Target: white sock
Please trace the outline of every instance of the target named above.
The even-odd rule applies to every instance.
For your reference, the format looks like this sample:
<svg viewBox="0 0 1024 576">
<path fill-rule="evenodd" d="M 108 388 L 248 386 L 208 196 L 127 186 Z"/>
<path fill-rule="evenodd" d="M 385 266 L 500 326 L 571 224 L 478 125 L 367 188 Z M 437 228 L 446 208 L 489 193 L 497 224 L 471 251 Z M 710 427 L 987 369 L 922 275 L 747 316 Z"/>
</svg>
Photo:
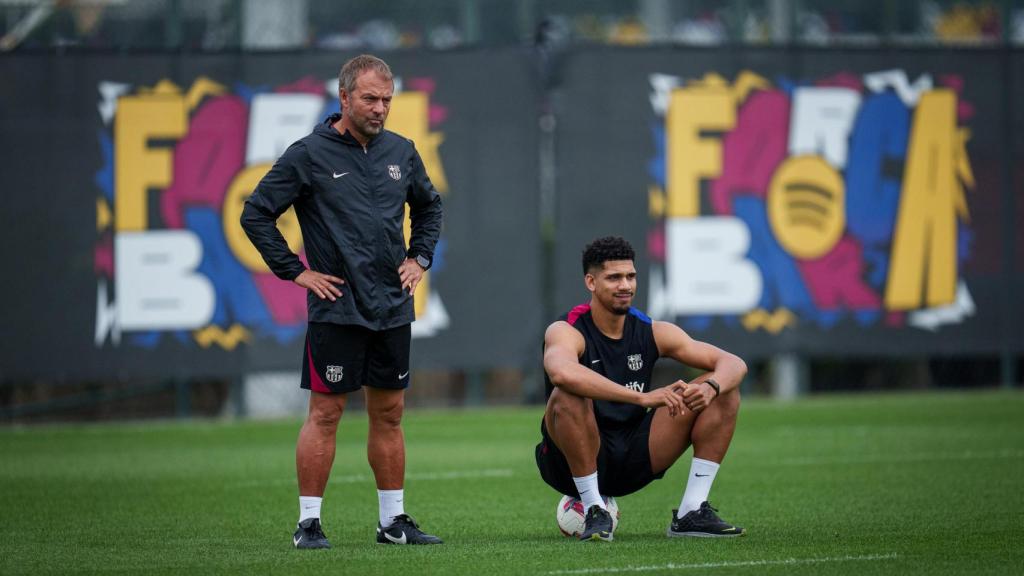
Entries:
<svg viewBox="0 0 1024 576">
<path fill-rule="evenodd" d="M 686 513 L 698 509 L 703 502 L 707 501 L 711 488 L 720 464 L 695 457 L 692 462 L 687 484 L 677 515 L 681 519 Z"/>
<path fill-rule="evenodd" d="M 305 520 L 311 518 L 320 518 L 321 513 L 322 497 L 302 496 L 299 497 L 300 505 L 300 516 L 299 521 L 300 523 Z"/>
<path fill-rule="evenodd" d="M 574 482 L 580 495 L 583 505 L 585 511 L 590 509 L 590 507 L 596 505 L 606 510 L 608 510 L 599 492 L 598 483 L 598 475 L 596 471 L 588 476 L 580 477 L 573 477 Z"/>
<path fill-rule="evenodd" d="M 395 517 L 404 513 L 404 489 L 396 490 L 377 490 L 379 502 L 379 520 L 382 528 L 386 528 L 392 525 Z"/>
</svg>

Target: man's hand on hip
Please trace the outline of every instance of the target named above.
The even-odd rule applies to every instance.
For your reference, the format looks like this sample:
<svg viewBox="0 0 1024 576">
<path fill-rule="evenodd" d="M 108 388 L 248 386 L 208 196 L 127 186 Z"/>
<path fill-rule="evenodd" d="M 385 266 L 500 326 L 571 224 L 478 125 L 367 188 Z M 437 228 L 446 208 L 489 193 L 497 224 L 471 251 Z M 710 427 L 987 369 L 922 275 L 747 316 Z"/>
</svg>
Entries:
<svg viewBox="0 0 1024 576">
<path fill-rule="evenodd" d="M 343 279 L 333 276 L 306 269 L 292 281 L 298 285 L 313 292 L 321 299 L 328 299 L 333 302 L 338 298 L 342 297 L 343 293 L 335 285 L 340 285 L 345 283 Z"/>
<path fill-rule="evenodd" d="M 408 288 L 409 294 L 413 294 L 416 288 L 420 282 L 425 271 L 413 258 L 407 258 L 401 264 L 398 269 L 401 281 L 402 289 Z"/>
</svg>

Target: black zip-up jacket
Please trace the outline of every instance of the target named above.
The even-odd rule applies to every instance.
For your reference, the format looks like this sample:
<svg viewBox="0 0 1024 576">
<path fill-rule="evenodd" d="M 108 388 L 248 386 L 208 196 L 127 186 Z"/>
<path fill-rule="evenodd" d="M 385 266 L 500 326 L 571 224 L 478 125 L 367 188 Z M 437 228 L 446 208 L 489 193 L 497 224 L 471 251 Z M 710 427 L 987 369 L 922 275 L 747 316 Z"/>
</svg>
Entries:
<svg viewBox="0 0 1024 576">
<path fill-rule="evenodd" d="M 407 290 L 402 290 L 398 269 L 404 258 L 423 255 L 432 260 L 442 223 L 442 201 L 426 173 L 422 160 L 411 141 L 386 129 L 369 141 L 365 149 L 350 133 L 340 134 L 331 125 L 341 117 L 337 113 L 287 149 L 246 200 L 240 224 L 274 274 L 284 280 L 292 281 L 306 269 L 299 257 L 290 250 L 275 222 L 293 204 L 299 221 L 307 260 L 312 270 L 342 278 L 346 282 L 339 287 L 344 295 L 334 301 L 322 300 L 311 291 L 307 295 L 309 321 L 360 325 L 377 331 L 408 324 L 414 320 L 414 303 Z M 405 205 L 410 207 L 411 239 L 408 251 L 405 247 L 403 226 Z"/>
</svg>

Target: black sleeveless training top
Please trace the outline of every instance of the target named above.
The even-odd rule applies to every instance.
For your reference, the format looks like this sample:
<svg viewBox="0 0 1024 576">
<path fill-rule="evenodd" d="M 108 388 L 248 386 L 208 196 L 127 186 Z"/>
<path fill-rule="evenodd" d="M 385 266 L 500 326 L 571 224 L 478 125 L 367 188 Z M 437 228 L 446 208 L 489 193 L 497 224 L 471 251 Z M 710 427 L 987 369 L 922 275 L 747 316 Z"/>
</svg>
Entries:
<svg viewBox="0 0 1024 576">
<path fill-rule="evenodd" d="M 658 349 L 654 338 L 652 320 L 640 311 L 631 307 L 626 315 L 622 339 L 616 340 L 606 336 L 594 325 L 590 304 L 581 304 L 559 318 L 571 325 L 581 333 L 585 342 L 585 350 L 579 359 L 580 363 L 621 385 L 644 393 L 650 390 L 654 365 L 658 357 Z M 637 424 L 647 414 L 647 409 L 635 404 L 595 400 L 594 407 L 598 428 L 603 429 L 630 427 Z M 546 397 L 551 396 L 554 386 L 545 372 Z"/>
</svg>

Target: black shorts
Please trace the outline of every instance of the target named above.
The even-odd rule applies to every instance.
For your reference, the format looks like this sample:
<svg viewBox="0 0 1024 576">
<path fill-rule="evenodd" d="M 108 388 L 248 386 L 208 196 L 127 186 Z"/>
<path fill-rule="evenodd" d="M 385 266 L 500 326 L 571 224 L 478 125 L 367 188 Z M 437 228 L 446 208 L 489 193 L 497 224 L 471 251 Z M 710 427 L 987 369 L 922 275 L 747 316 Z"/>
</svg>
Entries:
<svg viewBox="0 0 1024 576">
<path fill-rule="evenodd" d="M 645 487 L 651 482 L 664 476 L 665 471 L 654 473 L 651 467 L 649 443 L 650 430 L 655 410 L 650 410 L 636 426 L 631 428 L 608 430 L 599 429 L 601 441 L 597 461 L 598 484 L 601 495 L 618 497 L 633 493 Z M 536 446 L 535 455 L 538 468 L 544 481 L 561 494 L 579 497 L 569 466 L 564 455 L 550 438 L 542 421 L 542 441 Z"/>
<path fill-rule="evenodd" d="M 301 388 L 323 393 L 347 393 L 365 386 L 387 389 L 406 389 L 409 384 L 409 368 L 411 328 L 409 324 L 386 330 L 376 331 L 358 325 L 341 325 L 329 323 L 309 322 L 304 350 Z"/>
</svg>

